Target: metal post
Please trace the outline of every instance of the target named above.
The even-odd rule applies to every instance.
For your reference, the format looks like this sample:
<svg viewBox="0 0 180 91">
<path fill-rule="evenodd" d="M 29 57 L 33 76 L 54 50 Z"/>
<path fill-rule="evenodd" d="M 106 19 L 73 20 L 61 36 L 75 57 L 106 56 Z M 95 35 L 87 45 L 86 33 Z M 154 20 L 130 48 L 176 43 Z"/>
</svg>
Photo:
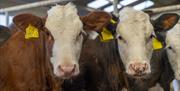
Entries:
<svg viewBox="0 0 180 91">
<path fill-rule="evenodd" d="M 8 12 L 21 10 L 24 9 L 32 8 L 42 6 L 48 5 L 56 3 L 59 3 L 65 1 L 74 1 L 72 0 L 48 0 L 44 1 L 41 1 L 33 3 L 21 5 L 9 7 L 10 8 L 4 8 L 0 9 L 0 13 Z"/>
<path fill-rule="evenodd" d="M 175 5 L 162 7 L 158 8 L 146 9 L 149 10 L 153 11 L 153 13 L 158 13 L 162 12 L 169 11 L 179 10 L 180 8 L 180 3 L 179 5 Z"/>
<path fill-rule="evenodd" d="M 8 12 L 5 12 L 5 14 L 6 26 L 10 25 L 9 24 L 9 16 Z"/>
<path fill-rule="evenodd" d="M 114 0 L 113 5 L 114 9 L 113 14 L 114 12 L 114 15 L 118 17 L 119 16 L 118 11 L 118 0 Z"/>
</svg>

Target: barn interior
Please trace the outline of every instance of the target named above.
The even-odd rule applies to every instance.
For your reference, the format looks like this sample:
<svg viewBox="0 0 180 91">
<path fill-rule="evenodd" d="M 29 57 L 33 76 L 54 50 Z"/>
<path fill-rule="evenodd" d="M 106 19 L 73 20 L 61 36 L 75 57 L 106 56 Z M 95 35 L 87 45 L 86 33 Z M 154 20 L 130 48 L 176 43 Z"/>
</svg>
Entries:
<svg viewBox="0 0 180 91">
<path fill-rule="evenodd" d="M 63 0 L 65 1 L 58 3 L 60 4 L 64 4 L 68 2 L 68 1 L 72 1 L 77 7 L 80 15 L 86 15 L 88 12 L 96 10 L 102 10 L 108 12 L 113 12 L 113 0 Z M 165 6 L 176 5 L 180 4 L 180 1 L 178 0 L 118 0 L 118 10 L 120 10 L 124 7 L 128 6 L 136 8 L 138 10 L 142 10 L 152 8 L 162 7 Z M 8 13 L 10 23 L 13 16 L 18 14 L 25 13 L 31 13 L 40 16 L 46 16 L 46 11 L 52 6 L 56 4 L 49 4 L 51 5 L 46 5 L 39 7 L 28 8 L 19 10 L 17 10 L 9 12 Z M 0 0 L 0 9 L 6 8 L 10 7 L 15 6 L 32 3 L 44 1 L 48 1 L 46 0 Z M 5 25 L 6 25 L 6 18 L 4 18 L 5 16 L 5 12 L 1 11 L 3 12 L 0 12 L 1 17 L 3 17 L 1 21 L 0 20 L 0 24 Z"/>
<path fill-rule="evenodd" d="M 75 4 L 78 9 L 79 14 L 83 16 L 84 15 L 91 11 L 100 10 L 111 13 L 114 11 L 113 4 L 114 0 L 61 0 L 55 0 L 54 1 L 58 1 L 58 3 L 53 3 L 46 5 L 42 5 L 34 7 L 25 7 L 25 9 L 22 9 L 22 6 L 18 11 L 17 7 L 22 5 L 26 5 L 36 3 L 40 3 L 44 1 L 53 1 L 53 0 L 0 0 L 0 25 L 8 26 L 9 25 L 13 22 L 12 21 L 13 16 L 23 13 L 30 13 L 41 17 L 45 17 L 47 14 L 47 10 L 51 8 L 53 6 L 57 4 L 65 4 L 71 1 Z M 145 10 L 157 8 L 163 7 L 180 5 L 180 0 L 117 0 L 118 3 L 117 4 L 118 11 L 122 9 L 124 7 L 132 7 L 138 10 Z M 177 10 L 170 10 L 163 12 L 159 12 L 154 15 L 154 17 L 158 16 L 160 14 L 168 12 L 174 12 L 179 14 L 180 16 L 180 9 L 175 9 Z M 180 91 L 180 85 L 177 85 L 175 81 L 174 83 L 174 91 Z M 9 9 L 11 11 L 6 11 L 7 8 L 7 10 Z"/>
</svg>

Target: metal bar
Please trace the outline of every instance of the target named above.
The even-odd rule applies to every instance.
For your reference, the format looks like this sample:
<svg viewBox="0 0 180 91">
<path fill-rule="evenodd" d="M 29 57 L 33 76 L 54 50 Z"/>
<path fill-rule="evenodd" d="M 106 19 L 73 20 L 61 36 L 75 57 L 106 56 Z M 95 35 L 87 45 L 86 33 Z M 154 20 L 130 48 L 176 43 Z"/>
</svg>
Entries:
<svg viewBox="0 0 180 91">
<path fill-rule="evenodd" d="M 7 27 L 9 24 L 9 16 L 8 12 L 5 12 L 6 25 Z"/>
<path fill-rule="evenodd" d="M 114 0 L 113 5 L 114 9 L 113 14 L 114 12 L 114 15 L 118 17 L 119 13 L 118 15 L 118 6 L 117 8 L 118 4 L 118 0 Z"/>
<path fill-rule="evenodd" d="M 33 3 L 21 5 L 14 6 L 6 8 L 4 8 L 0 9 L 0 13 L 7 12 L 16 11 L 24 9 L 32 8 L 42 6 L 48 5 L 56 3 L 59 3 L 65 1 L 73 1 L 71 0 L 48 0 L 44 1 L 41 1 Z"/>
<path fill-rule="evenodd" d="M 153 11 L 153 13 L 158 13 L 162 12 L 169 11 L 179 10 L 180 8 L 180 3 L 179 5 L 167 6 L 158 8 L 146 9 L 149 10 Z"/>
</svg>

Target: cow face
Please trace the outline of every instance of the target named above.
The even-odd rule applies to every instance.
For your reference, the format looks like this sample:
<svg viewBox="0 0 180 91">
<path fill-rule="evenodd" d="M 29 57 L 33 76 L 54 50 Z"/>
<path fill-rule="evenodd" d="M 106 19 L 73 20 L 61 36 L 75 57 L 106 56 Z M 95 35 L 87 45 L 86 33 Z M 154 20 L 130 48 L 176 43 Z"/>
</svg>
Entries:
<svg viewBox="0 0 180 91">
<path fill-rule="evenodd" d="M 176 79 L 180 80 L 180 67 L 179 69 L 180 65 L 180 39 L 179 41 L 180 37 L 180 24 L 178 24 L 174 26 L 174 28 L 167 32 L 166 38 L 166 42 L 167 46 L 166 45 L 168 57 L 173 69 L 174 70 Z"/>
<path fill-rule="evenodd" d="M 82 34 L 85 32 L 92 30 L 98 31 L 104 23 L 106 23 L 102 18 L 102 17 L 107 15 L 108 14 L 100 16 L 99 17 L 99 13 L 95 12 L 96 13 L 91 13 L 90 15 L 86 16 L 80 18 L 77 13 L 77 9 L 76 8 L 73 4 L 69 3 L 68 5 L 62 6 L 58 5 L 51 8 L 48 12 L 48 14 L 45 25 L 48 30 L 50 31 L 54 38 L 54 44 L 52 50 L 52 54 L 51 61 L 53 65 L 54 70 L 54 74 L 59 77 L 66 79 L 77 75 L 80 73 L 79 68 L 79 59 L 81 51 L 84 38 Z M 98 15 L 98 18 L 95 18 L 91 20 L 89 18 L 95 17 L 93 16 L 97 17 Z M 90 26 L 93 25 L 92 27 Z M 83 28 L 84 25 L 84 29 Z"/>
<path fill-rule="evenodd" d="M 151 24 L 149 16 L 145 13 L 141 11 L 137 11 L 131 8 L 125 8 L 121 11 L 120 12 L 120 21 L 117 27 L 117 34 L 119 50 L 121 59 L 122 59 L 124 66 L 125 64 L 126 72 L 130 75 L 139 77 L 146 74 L 147 74 L 151 72 L 150 67 L 150 62 L 153 50 L 152 43 L 152 39 L 154 36 L 154 30 L 152 24 Z"/>
<path fill-rule="evenodd" d="M 180 80 L 180 67 L 179 69 L 180 65 L 179 66 L 180 58 L 180 39 L 179 41 L 180 37 L 180 24 L 178 23 L 177 23 L 179 19 L 179 15 L 178 15 L 174 13 L 168 13 L 161 15 L 157 20 L 156 18 L 155 24 L 155 28 L 156 28 L 155 32 L 156 32 L 158 38 L 163 42 L 165 42 L 166 46 L 167 53 L 169 60 L 170 63 L 172 68 L 174 71 L 176 79 Z"/>
<path fill-rule="evenodd" d="M 45 25 L 48 30 L 50 31 L 54 38 L 54 44 L 52 50 L 52 54 L 51 61 L 53 65 L 54 70 L 54 74 L 58 76 L 58 77 L 67 78 L 74 76 L 79 74 L 79 67 L 78 62 L 81 50 L 83 38 L 82 34 L 83 30 L 83 25 L 77 14 L 77 11 L 75 6 L 70 3 L 64 6 L 62 6 L 58 5 L 51 8 L 48 12 L 48 14 Z"/>
</svg>

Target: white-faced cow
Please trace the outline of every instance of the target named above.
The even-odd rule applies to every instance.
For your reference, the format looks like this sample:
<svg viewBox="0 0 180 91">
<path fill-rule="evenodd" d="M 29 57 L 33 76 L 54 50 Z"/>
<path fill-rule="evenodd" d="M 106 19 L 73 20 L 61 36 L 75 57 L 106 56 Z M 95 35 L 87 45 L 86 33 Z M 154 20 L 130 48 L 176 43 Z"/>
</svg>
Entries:
<svg viewBox="0 0 180 91">
<path fill-rule="evenodd" d="M 174 72 L 175 79 L 180 80 L 180 74 L 179 63 L 180 57 L 179 59 L 180 51 L 180 40 L 179 42 L 180 34 L 180 23 L 178 22 L 179 20 L 179 15 L 175 13 L 166 13 L 168 14 L 163 14 L 158 20 L 157 18 L 158 22 L 155 22 L 156 26 L 156 33 L 158 38 L 163 42 L 164 42 L 164 46 L 166 46 L 165 48 L 167 55 L 166 55 L 169 61 Z M 174 27 L 172 29 L 168 28 L 170 27 Z"/>
<path fill-rule="evenodd" d="M 152 56 L 153 51 L 152 40 L 153 36 L 154 38 L 154 31 L 153 26 L 150 21 L 150 17 L 145 13 L 141 11 L 137 11 L 131 8 L 124 8 L 124 9 L 120 11 L 120 21 L 117 27 L 117 33 L 119 49 L 120 55 L 123 63 L 124 63 L 126 70 L 126 72 L 130 75 L 137 76 L 141 76 L 149 74 L 151 71 L 150 61 Z"/>
<path fill-rule="evenodd" d="M 120 13 L 119 24 L 118 24 L 116 32 L 117 32 L 118 44 L 120 56 L 125 67 L 126 72 L 128 75 L 129 80 L 132 91 L 149 91 L 147 90 L 154 91 L 152 90 L 156 88 L 150 88 L 156 86 L 162 86 L 165 91 L 169 91 L 169 85 L 173 78 L 173 73 L 171 68 L 168 62 L 168 60 L 163 57 L 165 53 L 164 53 L 163 49 L 158 49 L 154 48 L 154 41 L 156 37 L 155 35 L 155 31 L 158 27 L 158 23 L 154 24 L 150 19 L 149 15 L 145 13 L 142 11 L 138 11 L 131 8 L 125 8 L 120 11 Z M 172 26 L 168 26 L 167 28 L 172 28 Z M 164 20 L 166 19 L 168 18 L 164 18 Z"/>
<path fill-rule="evenodd" d="M 175 74 L 175 78 L 178 80 L 180 80 L 180 65 L 179 67 L 180 63 L 179 64 L 180 60 L 180 23 L 179 23 L 175 25 L 173 29 L 172 29 L 167 32 L 166 38 L 167 50 L 166 48 L 168 56 L 170 62 Z"/>
<path fill-rule="evenodd" d="M 54 74 L 59 77 L 64 78 L 69 78 L 75 76 L 76 76 L 80 73 L 79 68 L 79 64 L 78 64 L 82 46 L 84 38 L 83 37 L 83 33 L 87 32 L 88 33 L 93 30 L 94 31 L 98 31 L 102 29 L 102 27 L 106 25 L 106 23 L 110 17 L 102 12 L 94 12 L 92 15 L 95 17 L 92 21 L 89 16 L 79 17 L 76 7 L 71 3 L 66 4 L 68 5 L 57 5 L 53 7 L 48 11 L 48 15 L 45 23 L 45 27 L 49 30 L 54 38 L 54 42 L 52 50 L 52 54 L 51 61 L 53 65 L 54 70 Z M 85 28 L 88 31 L 84 31 Z"/>
</svg>

